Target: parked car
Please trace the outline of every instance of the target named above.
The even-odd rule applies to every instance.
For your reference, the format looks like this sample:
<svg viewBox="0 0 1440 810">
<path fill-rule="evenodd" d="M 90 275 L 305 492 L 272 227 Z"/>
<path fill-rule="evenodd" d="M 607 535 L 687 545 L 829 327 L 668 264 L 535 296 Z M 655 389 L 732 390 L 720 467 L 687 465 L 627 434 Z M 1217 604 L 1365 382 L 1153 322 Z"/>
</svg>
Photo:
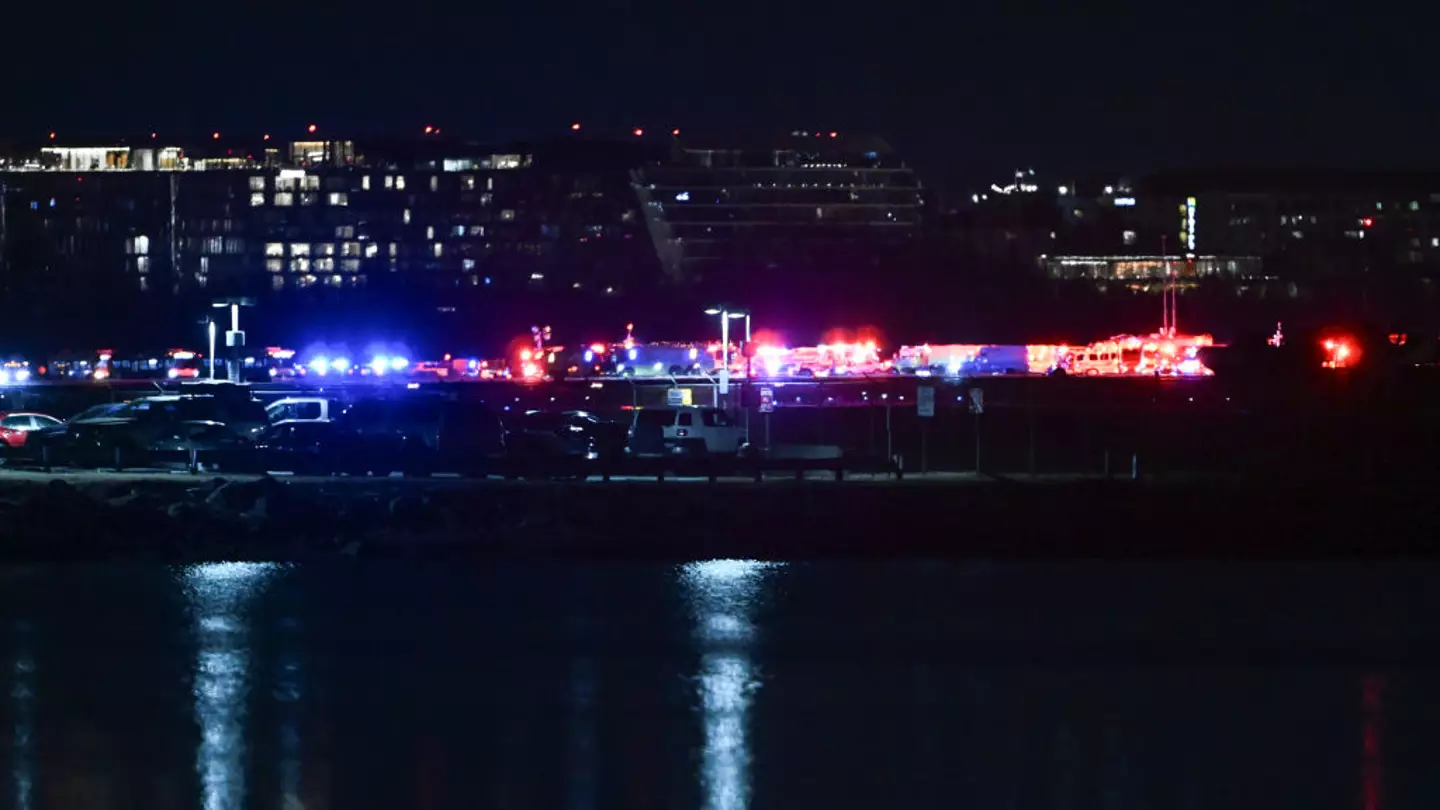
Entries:
<svg viewBox="0 0 1440 810">
<path fill-rule="evenodd" d="M 23 450 L 31 433 L 63 424 L 60 420 L 46 414 L 34 412 L 16 412 L 0 412 L 0 450 L 9 455 L 13 451 Z"/>
<path fill-rule="evenodd" d="M 262 407 L 254 401 L 211 396 L 168 395 L 142 398 L 118 405 L 96 406 L 59 426 L 38 431 L 35 437 L 51 463 L 85 466 L 144 466 L 161 461 L 187 461 L 191 448 L 207 454 L 226 451 L 252 438 L 267 425 Z"/>
<path fill-rule="evenodd" d="M 234 452 L 222 457 L 221 468 L 253 472 L 285 471 L 300 474 L 328 474 L 342 471 L 347 461 L 356 454 L 358 441 L 354 433 L 340 425 L 329 421 L 302 420 L 279 422 L 264 430 L 253 444 L 237 448 Z"/>
<path fill-rule="evenodd" d="M 353 433 L 357 441 L 353 452 L 342 462 L 347 473 L 404 471 L 413 474 L 436 472 L 468 473 L 483 470 L 488 461 L 505 455 L 505 429 L 497 413 L 482 403 L 437 398 L 363 399 L 352 404 L 333 420 L 345 430 Z"/>
</svg>

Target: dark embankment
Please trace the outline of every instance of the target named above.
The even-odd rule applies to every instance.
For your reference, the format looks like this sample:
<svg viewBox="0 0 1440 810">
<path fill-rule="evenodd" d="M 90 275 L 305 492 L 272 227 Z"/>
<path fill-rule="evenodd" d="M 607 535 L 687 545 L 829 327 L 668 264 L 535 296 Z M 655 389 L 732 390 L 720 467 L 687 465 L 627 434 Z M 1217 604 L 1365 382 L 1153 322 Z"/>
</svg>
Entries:
<svg viewBox="0 0 1440 810">
<path fill-rule="evenodd" d="M 566 557 L 605 560 L 735 557 L 799 560 L 832 557 L 1239 556 L 1431 555 L 1440 547 L 1440 520 L 1423 487 L 1389 484 L 1157 481 L 873 483 L 659 484 L 555 484 L 385 481 L 372 482 L 193 479 L 158 480 L 90 479 L 74 484 L 62 480 L 0 481 L 0 561 L 13 562 L 120 560 L 191 561 L 253 559 L 295 561 L 357 557 Z"/>
</svg>

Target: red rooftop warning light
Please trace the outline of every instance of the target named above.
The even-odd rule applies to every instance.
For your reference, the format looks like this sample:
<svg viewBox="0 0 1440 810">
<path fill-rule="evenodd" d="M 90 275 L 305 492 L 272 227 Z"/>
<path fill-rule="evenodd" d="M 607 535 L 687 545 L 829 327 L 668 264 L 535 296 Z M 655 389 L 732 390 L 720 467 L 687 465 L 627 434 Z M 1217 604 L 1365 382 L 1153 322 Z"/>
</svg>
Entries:
<svg viewBox="0 0 1440 810">
<path fill-rule="evenodd" d="M 679 136 L 680 132 L 681 131 L 678 128 L 672 129 L 672 136 Z"/>
<path fill-rule="evenodd" d="M 318 128 L 316 124 L 312 123 L 307 126 L 307 132 L 312 134 L 316 132 Z"/>
<path fill-rule="evenodd" d="M 52 132 L 49 132 L 49 139 L 53 141 L 56 137 L 56 133 L 54 131 L 50 131 Z"/>
<path fill-rule="evenodd" d="M 633 135 L 637 137 L 643 136 L 644 132 L 645 131 L 641 128 L 636 127 L 633 131 Z"/>
<path fill-rule="evenodd" d="M 221 134 L 217 131 L 212 133 L 212 139 L 214 140 L 218 140 Z"/>
<path fill-rule="evenodd" d="M 838 132 L 833 131 L 829 133 L 829 137 L 833 139 L 838 137 Z"/>
<path fill-rule="evenodd" d="M 577 122 L 570 125 L 570 129 L 573 131 L 579 131 L 581 128 L 581 124 Z"/>
</svg>

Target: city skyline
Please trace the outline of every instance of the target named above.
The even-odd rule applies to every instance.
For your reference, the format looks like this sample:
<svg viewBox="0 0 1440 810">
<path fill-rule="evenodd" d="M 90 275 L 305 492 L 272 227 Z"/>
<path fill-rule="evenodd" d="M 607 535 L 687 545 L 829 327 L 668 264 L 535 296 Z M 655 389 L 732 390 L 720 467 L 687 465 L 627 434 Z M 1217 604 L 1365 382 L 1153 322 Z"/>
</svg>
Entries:
<svg viewBox="0 0 1440 810">
<path fill-rule="evenodd" d="M 1381 9 L 1350 9 L 1319 15 L 1297 4 L 1180 15 L 1110 3 L 1084 9 L 887 8 L 884 15 L 855 4 L 732 5 L 722 16 L 639 2 L 617 8 L 565 4 L 480 10 L 411 3 L 404 11 L 367 0 L 336 16 L 317 8 L 262 6 L 225 22 L 223 36 L 203 33 L 182 10 L 137 9 L 96 26 L 71 26 L 61 53 L 44 37 L 20 37 L 8 54 L 13 64 L 30 68 L 8 99 L 2 136 L 86 130 L 220 132 L 316 121 L 331 132 L 401 134 L 429 124 L 495 143 L 556 131 L 580 120 L 595 133 L 650 129 L 784 131 L 799 126 L 882 133 L 936 186 L 959 187 L 980 180 L 996 166 L 1039 164 L 1137 170 L 1263 163 L 1343 166 L 1434 165 L 1428 142 L 1440 124 L 1440 90 L 1427 78 L 1422 19 L 1402 22 Z M 17 31 L 27 27 L 28 10 L 18 11 Z"/>
</svg>

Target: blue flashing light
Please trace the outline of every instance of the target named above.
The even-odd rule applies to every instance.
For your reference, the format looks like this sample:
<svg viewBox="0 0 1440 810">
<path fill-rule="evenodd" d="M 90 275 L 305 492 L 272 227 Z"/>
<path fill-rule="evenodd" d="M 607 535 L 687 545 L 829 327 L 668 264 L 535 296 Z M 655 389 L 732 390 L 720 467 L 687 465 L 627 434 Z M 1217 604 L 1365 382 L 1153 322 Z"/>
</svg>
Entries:
<svg viewBox="0 0 1440 810">
<path fill-rule="evenodd" d="M 594 362 L 594 352 L 591 350 L 586 350 L 584 354 L 584 362 L 588 364 Z"/>
<path fill-rule="evenodd" d="M 627 359 L 633 361 L 637 359 L 638 355 L 638 351 L 634 348 L 630 348 L 627 353 Z"/>
<path fill-rule="evenodd" d="M 390 360 L 390 367 L 396 371 L 403 371 L 409 364 L 408 360 L 402 357 L 395 357 Z"/>
<path fill-rule="evenodd" d="M 350 366 L 349 360 L 345 358 L 337 358 L 332 360 L 330 365 L 335 371 L 343 373 L 349 370 Z"/>
<path fill-rule="evenodd" d="M 380 375 L 384 374 L 389 369 L 389 357 L 377 356 L 371 361 L 371 367 L 375 374 Z"/>
</svg>

